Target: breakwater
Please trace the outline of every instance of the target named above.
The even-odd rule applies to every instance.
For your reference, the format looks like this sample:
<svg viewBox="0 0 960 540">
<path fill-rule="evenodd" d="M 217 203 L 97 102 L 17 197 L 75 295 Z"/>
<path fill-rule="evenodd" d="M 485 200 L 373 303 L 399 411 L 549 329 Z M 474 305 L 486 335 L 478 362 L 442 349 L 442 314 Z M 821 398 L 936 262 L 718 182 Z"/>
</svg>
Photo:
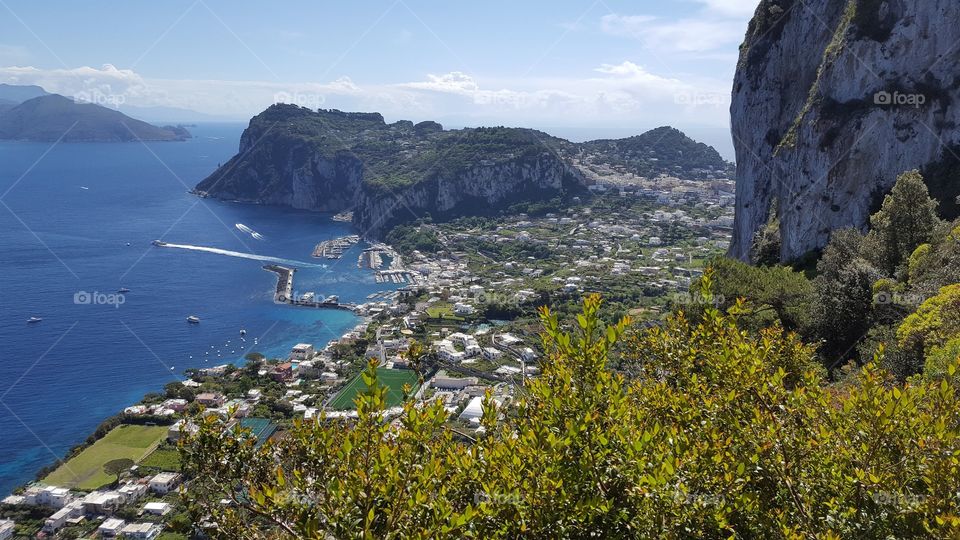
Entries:
<svg viewBox="0 0 960 540">
<path fill-rule="evenodd" d="M 276 274 L 278 279 L 274 297 L 274 302 L 303 307 L 334 309 L 344 310 L 353 312 L 357 309 L 357 305 L 352 303 L 340 303 L 336 295 L 325 298 L 319 298 L 313 293 L 306 293 L 299 295 L 294 292 L 294 276 L 296 269 L 273 264 L 263 266 L 263 269 Z"/>
</svg>

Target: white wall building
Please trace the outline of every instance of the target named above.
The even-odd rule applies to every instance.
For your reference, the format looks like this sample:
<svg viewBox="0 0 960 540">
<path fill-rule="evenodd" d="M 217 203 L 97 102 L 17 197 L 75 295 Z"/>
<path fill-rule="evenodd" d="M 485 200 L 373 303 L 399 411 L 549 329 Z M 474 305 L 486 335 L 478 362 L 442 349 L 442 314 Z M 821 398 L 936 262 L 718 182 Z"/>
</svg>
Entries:
<svg viewBox="0 0 960 540">
<path fill-rule="evenodd" d="M 304 361 L 310 359 L 314 354 L 314 347 L 310 344 L 301 343 L 294 346 L 291 352 L 290 359 L 294 361 Z"/>
<path fill-rule="evenodd" d="M 149 482 L 149 487 L 151 491 L 162 495 L 167 493 L 174 489 L 179 484 L 180 478 L 180 474 L 169 472 L 162 472 L 153 477 Z"/>
</svg>

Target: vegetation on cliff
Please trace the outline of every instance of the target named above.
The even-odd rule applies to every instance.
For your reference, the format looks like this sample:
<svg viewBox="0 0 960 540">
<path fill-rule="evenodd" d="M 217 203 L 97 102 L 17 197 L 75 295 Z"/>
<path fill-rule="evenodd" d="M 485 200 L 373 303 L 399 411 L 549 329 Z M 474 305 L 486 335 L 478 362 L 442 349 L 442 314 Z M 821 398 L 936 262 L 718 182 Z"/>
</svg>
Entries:
<svg viewBox="0 0 960 540">
<path fill-rule="evenodd" d="M 434 194 L 439 183 L 460 180 L 476 183 L 488 173 L 493 184 L 483 190 L 498 193 L 498 177 L 524 178 L 520 185 L 501 188 L 510 191 L 511 203 L 557 197 L 558 192 L 582 188 L 574 162 L 584 160 L 640 176 L 667 174 L 702 177 L 733 172 L 713 148 L 694 141 L 673 128 L 663 128 L 629 139 L 574 143 L 531 129 L 488 127 L 446 130 L 438 123 L 400 121 L 388 125 L 378 113 L 351 113 L 334 110 L 315 111 L 291 105 L 275 105 L 252 119 L 242 138 L 240 153 L 196 187 L 197 191 L 212 196 L 256 202 L 290 204 L 309 209 L 336 211 L 351 208 L 363 194 L 376 199 L 389 195 L 399 197 L 409 188 L 417 187 Z M 303 201 L 290 202 L 296 192 L 305 193 Z M 562 176 L 563 188 L 557 189 L 555 179 Z M 474 211 L 485 205 L 466 204 Z M 486 199 L 485 206 L 497 206 Z M 465 213 L 461 207 L 454 214 Z M 321 192 L 332 196 L 315 196 Z M 362 210 L 354 214 L 363 218 Z"/>
<path fill-rule="evenodd" d="M 850 361 L 862 365 L 871 361 L 881 346 L 886 346 L 883 364 L 901 379 L 922 373 L 929 377 L 944 373 L 945 363 L 956 360 L 954 339 L 960 338 L 960 327 L 951 321 L 958 317 L 956 288 L 960 280 L 960 222 L 943 222 L 936 214 L 937 203 L 931 199 L 923 178 L 918 171 L 901 174 L 879 210 L 870 218 L 871 228 L 867 234 L 851 229 L 835 231 L 815 266 L 804 272 L 775 264 L 753 267 L 727 259 L 715 262 L 717 287 L 731 306 L 732 299 L 744 298 L 746 309 L 740 323 L 752 329 L 775 323 L 798 332 L 807 342 L 819 345 L 818 353 L 825 366 L 834 370 Z"/>
</svg>

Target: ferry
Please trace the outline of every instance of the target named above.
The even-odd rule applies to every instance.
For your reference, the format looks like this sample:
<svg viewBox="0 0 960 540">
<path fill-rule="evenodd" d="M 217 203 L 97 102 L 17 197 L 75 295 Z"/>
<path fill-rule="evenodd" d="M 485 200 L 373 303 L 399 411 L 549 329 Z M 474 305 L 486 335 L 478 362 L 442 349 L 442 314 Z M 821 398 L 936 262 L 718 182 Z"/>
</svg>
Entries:
<svg viewBox="0 0 960 540">
<path fill-rule="evenodd" d="M 194 315 L 191 315 L 186 318 L 187 322 L 192 324 L 196 324 L 200 323 L 200 318 Z"/>
<path fill-rule="evenodd" d="M 38 317 L 30 317 L 27 321 L 28 324 L 37 323 L 42 321 L 42 319 Z"/>
</svg>

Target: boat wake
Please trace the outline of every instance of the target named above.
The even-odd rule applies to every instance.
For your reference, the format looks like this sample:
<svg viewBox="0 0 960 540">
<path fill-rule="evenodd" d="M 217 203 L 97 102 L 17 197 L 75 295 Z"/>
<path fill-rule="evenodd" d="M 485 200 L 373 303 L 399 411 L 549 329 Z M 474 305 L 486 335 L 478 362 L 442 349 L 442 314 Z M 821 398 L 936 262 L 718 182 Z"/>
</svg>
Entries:
<svg viewBox="0 0 960 540">
<path fill-rule="evenodd" d="M 322 264 L 311 263 L 282 258 L 254 254 L 234 251 L 202 246 L 174 244 L 172 243 L 163 243 L 162 247 L 174 248 L 211 253 L 220 255 L 247 259 L 305 268 L 326 268 L 326 265 Z"/>
<path fill-rule="evenodd" d="M 236 223 L 235 226 L 240 231 L 250 235 L 253 238 L 257 240 L 263 240 L 264 236 L 256 231 L 255 231 L 248 226 L 242 223 Z"/>
</svg>

